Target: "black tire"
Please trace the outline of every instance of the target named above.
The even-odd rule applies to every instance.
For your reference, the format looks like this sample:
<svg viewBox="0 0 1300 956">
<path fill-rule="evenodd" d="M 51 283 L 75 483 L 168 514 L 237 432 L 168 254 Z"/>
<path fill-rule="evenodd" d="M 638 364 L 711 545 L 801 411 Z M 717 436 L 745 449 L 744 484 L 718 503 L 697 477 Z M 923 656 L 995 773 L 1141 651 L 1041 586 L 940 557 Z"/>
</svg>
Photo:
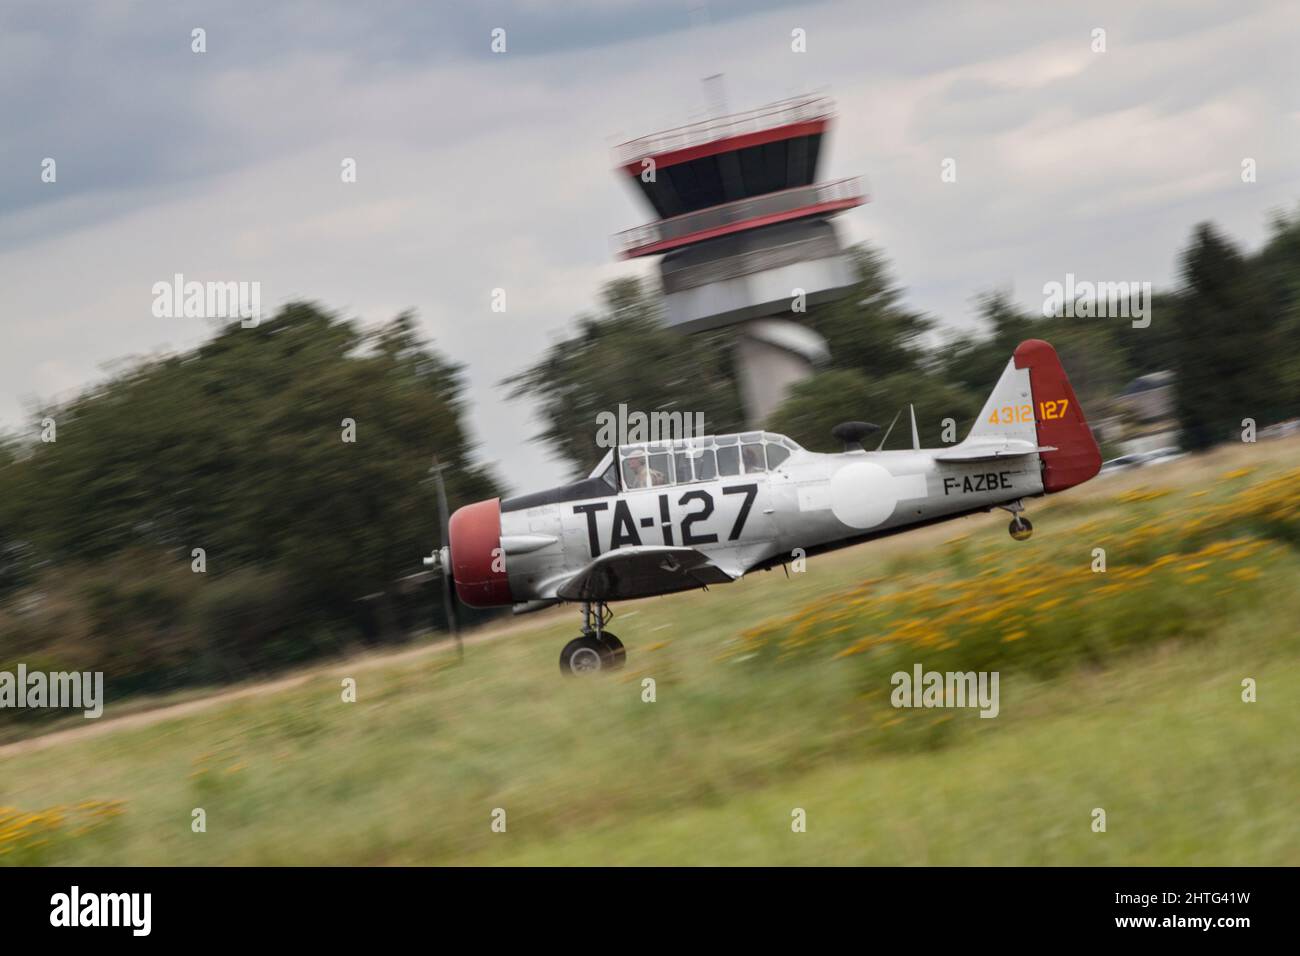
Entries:
<svg viewBox="0 0 1300 956">
<path fill-rule="evenodd" d="M 568 676 L 587 676 L 612 667 L 612 652 L 593 636 L 584 635 L 567 643 L 561 651 L 560 660 L 560 668 L 562 673 Z"/>
<path fill-rule="evenodd" d="M 622 642 L 614 635 L 608 632 L 603 632 L 601 636 L 603 642 L 610 652 L 610 665 L 611 669 L 617 669 L 623 667 L 626 661 L 626 651 Z"/>
<path fill-rule="evenodd" d="M 1014 540 L 1021 541 L 1028 540 L 1033 531 L 1033 526 L 1029 519 L 1018 514 L 1009 524 L 1009 533 Z"/>
</svg>

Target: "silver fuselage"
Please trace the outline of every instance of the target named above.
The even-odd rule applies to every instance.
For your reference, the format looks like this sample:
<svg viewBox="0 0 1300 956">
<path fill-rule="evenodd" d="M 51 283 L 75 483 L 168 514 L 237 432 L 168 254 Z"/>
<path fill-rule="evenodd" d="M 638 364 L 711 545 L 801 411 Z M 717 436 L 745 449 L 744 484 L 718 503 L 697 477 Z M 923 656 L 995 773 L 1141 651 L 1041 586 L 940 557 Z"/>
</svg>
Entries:
<svg viewBox="0 0 1300 956">
<path fill-rule="evenodd" d="M 991 461 L 955 462 L 936 460 L 937 449 L 822 454 L 800 449 L 774 470 L 643 488 L 612 490 L 607 494 L 541 504 L 501 512 L 501 532 L 510 589 L 517 602 L 556 600 L 556 589 L 575 572 L 610 550 L 646 545 L 695 548 L 731 576 L 899 530 L 1044 494 L 1039 455 L 1032 454 Z"/>
</svg>

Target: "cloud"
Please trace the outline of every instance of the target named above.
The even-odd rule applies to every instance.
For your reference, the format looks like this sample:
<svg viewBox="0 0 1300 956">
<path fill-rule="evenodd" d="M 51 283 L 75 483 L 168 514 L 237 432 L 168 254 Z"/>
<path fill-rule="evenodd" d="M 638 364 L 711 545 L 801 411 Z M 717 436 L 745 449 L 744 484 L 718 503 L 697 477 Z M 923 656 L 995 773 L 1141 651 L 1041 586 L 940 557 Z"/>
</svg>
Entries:
<svg viewBox="0 0 1300 956">
<path fill-rule="evenodd" d="M 0 27 L 0 96 L 11 135 L 0 146 L 0 282 L 5 302 L 0 421 L 18 425 L 26 398 L 55 397 L 97 378 L 108 359 L 194 344 L 208 333 L 200 323 L 152 318 L 150 285 L 179 271 L 193 278 L 261 280 L 264 305 L 307 296 L 373 323 L 413 307 L 439 348 L 466 365 L 483 454 L 517 490 L 561 478 L 497 383 L 533 360 L 596 297 L 601 281 L 653 266 L 615 261 L 610 235 L 650 216 L 610 168 L 613 143 L 698 118 L 706 102 L 699 78 L 721 71 L 734 110 L 825 86 L 840 105 L 823 177 L 866 174 L 874 202 L 840 219 L 847 237 L 881 242 L 913 305 L 956 325 L 968 324 L 973 293 L 1008 286 L 1035 306 L 1042 283 L 1065 273 L 1170 282 L 1175 254 L 1197 220 L 1213 219 L 1247 242 L 1260 239 L 1269 208 L 1295 203 L 1298 181 L 1294 57 L 1300 14 L 1283 4 L 1240 10 L 1231 4 L 1165 5 L 1137 12 L 1118 2 L 1078 10 L 1031 3 L 994 6 L 710 3 L 707 20 L 697 2 L 582 4 L 560 12 L 536 3 L 457 5 L 310 4 L 214 11 L 198 5 L 140 4 L 116 14 L 13 7 Z M 486 49 L 489 29 L 507 27 L 511 52 L 495 56 Z M 207 26 L 209 54 L 189 53 L 190 27 Z M 1239 183 L 1241 157 L 1257 158 L 1260 182 Z M 58 157 L 58 183 L 40 183 L 39 160 Z M 1090 52 L 1091 28 L 1108 28 L 1107 53 Z M 807 30 L 808 54 L 790 52 L 790 30 Z M 491 290 L 507 289 L 508 313 L 489 311 Z M 344 157 L 357 160 L 357 184 L 339 182 Z M 944 157 L 957 159 L 958 182 L 939 181 Z"/>
</svg>

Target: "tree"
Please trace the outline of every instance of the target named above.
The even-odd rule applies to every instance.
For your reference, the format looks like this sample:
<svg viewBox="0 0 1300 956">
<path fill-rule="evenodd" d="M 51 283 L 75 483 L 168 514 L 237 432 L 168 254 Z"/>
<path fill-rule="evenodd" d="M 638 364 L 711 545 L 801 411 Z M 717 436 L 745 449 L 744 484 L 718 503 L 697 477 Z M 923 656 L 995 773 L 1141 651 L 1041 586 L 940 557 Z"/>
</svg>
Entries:
<svg viewBox="0 0 1300 956">
<path fill-rule="evenodd" d="M 738 430 L 742 424 L 740 401 L 731 367 L 730 340 L 724 332 L 687 336 L 660 324 L 656 291 L 631 278 L 609 283 L 603 291 L 604 312 L 599 316 L 580 316 L 574 333 L 554 343 L 537 363 L 504 381 L 512 399 L 531 399 L 544 428 L 533 440 L 544 443 L 577 474 L 586 474 L 603 453 L 596 448 L 597 415 L 616 412 L 621 403 L 630 411 L 702 414 L 708 433 Z"/>
<path fill-rule="evenodd" d="M 1271 223 L 1271 235 L 1264 247 L 1252 261 L 1252 281 L 1275 319 L 1268 346 L 1269 353 L 1276 365 L 1275 395 L 1278 403 L 1272 414 L 1274 420 L 1300 415 L 1300 328 L 1300 207 L 1292 214 L 1276 213 Z"/>
<path fill-rule="evenodd" d="M 1171 353 L 1176 374 L 1176 407 L 1186 445 L 1199 450 L 1225 440 L 1240 430 L 1242 418 L 1250 417 L 1264 423 L 1284 415 L 1287 404 L 1281 385 L 1282 356 L 1287 354 L 1287 344 L 1279 339 L 1280 318 L 1242 252 L 1207 222 L 1197 226 L 1191 243 L 1180 258 L 1184 288 L 1175 311 L 1179 333 Z"/>
<path fill-rule="evenodd" d="M 969 391 L 985 395 L 991 390 L 1019 343 L 1038 334 L 1041 321 L 1020 310 L 1006 292 L 986 292 L 977 298 L 980 330 L 975 334 L 960 334 L 951 336 L 936 351 L 934 358 L 935 368 L 944 379 Z"/>
<path fill-rule="evenodd" d="M 361 598 L 393 590 L 396 579 L 416 570 L 437 541 L 437 507 L 427 472 L 434 453 L 445 464 L 452 503 L 494 496 L 496 481 L 472 460 L 472 447 L 463 424 L 462 371 L 419 340 L 413 317 L 405 314 L 369 333 L 314 305 L 296 302 L 253 329 L 231 324 L 191 352 L 146 359 L 67 403 L 41 412 L 57 421 L 57 442 L 33 444 L 1 470 L 0 534 L 22 550 L 26 573 L 85 564 L 108 566 L 133 554 L 138 566 L 182 568 L 187 580 L 211 582 L 242 573 L 243 587 L 227 587 L 219 603 L 174 591 L 169 620 L 156 614 L 158 627 L 181 628 L 205 607 L 219 618 L 255 625 L 272 617 L 234 611 L 265 591 L 262 607 L 277 607 L 275 638 L 309 647 L 318 631 L 374 634 L 373 612 Z M 189 572 L 195 547 L 204 551 L 205 574 Z M 355 424 L 355 441 L 348 441 L 345 420 Z M 104 593 L 105 582 L 95 581 L 90 591 Z"/>
<path fill-rule="evenodd" d="M 869 420 L 883 427 L 880 436 L 866 443 L 870 450 L 882 439 L 896 413 L 900 413 L 886 444 L 886 448 L 910 448 L 912 438 L 907 404 L 915 405 L 921 447 L 938 447 L 943 444 L 945 419 L 953 419 L 956 440 L 964 438 L 982 405 L 983 398 L 956 386 L 944 383 L 937 376 L 920 372 L 906 372 L 874 379 L 855 369 L 831 369 L 796 384 L 768 423 L 770 429 L 787 435 L 812 451 L 841 451 L 843 446 L 830 435 L 831 428 L 844 421 Z"/>
<path fill-rule="evenodd" d="M 918 369 L 924 358 L 923 337 L 932 327 L 930 320 L 901 306 L 901 289 L 893 282 L 883 253 L 868 245 L 857 245 L 849 251 L 857 281 L 842 298 L 811 308 L 808 314 L 808 324 L 826 339 L 834 368 L 857 369 L 869 376 L 878 376 Z"/>
<path fill-rule="evenodd" d="M 1135 375 L 1128 364 L 1125 352 L 1116 346 L 1112 331 L 1117 326 L 1139 336 L 1150 329 L 1133 329 L 1129 324 L 1109 319 L 1076 320 L 1061 318 L 1041 320 L 1041 328 L 1033 330 L 1033 336 L 1045 339 L 1051 343 L 1057 352 L 1080 402 L 1089 419 L 1094 423 L 1112 412 L 1112 405 Z M 1004 358 L 1012 357 L 1009 350 Z"/>
</svg>

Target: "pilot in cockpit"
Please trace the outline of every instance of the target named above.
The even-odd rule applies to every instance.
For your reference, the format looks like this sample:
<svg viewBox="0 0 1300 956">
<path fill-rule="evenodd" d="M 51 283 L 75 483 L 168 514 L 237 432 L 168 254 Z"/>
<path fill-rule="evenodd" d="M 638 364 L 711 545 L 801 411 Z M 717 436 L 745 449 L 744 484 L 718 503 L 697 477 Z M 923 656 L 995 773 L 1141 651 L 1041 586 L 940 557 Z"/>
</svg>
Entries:
<svg viewBox="0 0 1300 956">
<path fill-rule="evenodd" d="M 646 461 L 644 455 L 635 455 L 625 459 L 623 463 L 624 473 L 624 484 L 626 488 L 644 488 L 647 483 L 647 476 Z"/>
<path fill-rule="evenodd" d="M 666 477 L 659 470 L 648 468 L 646 456 L 642 453 L 633 455 L 624 460 L 624 484 L 627 489 L 642 488 L 651 485 L 656 486 L 668 483 Z"/>
</svg>

